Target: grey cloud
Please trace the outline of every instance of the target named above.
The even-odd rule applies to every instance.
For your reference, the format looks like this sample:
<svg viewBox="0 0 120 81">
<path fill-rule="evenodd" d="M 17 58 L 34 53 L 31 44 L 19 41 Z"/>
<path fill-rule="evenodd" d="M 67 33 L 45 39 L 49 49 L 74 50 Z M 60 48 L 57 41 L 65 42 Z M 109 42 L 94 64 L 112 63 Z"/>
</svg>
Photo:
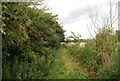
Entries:
<svg viewBox="0 0 120 81">
<path fill-rule="evenodd" d="M 97 7 L 95 5 L 91 6 L 89 8 L 89 6 L 82 9 L 80 8 L 78 8 L 74 10 L 69 13 L 68 17 L 61 19 L 63 22 L 63 24 L 66 24 L 73 23 L 81 19 L 86 17 L 89 18 L 89 17 L 93 18 L 97 15 L 96 14 Z M 111 2 L 112 6 L 116 5 L 119 3 L 115 2 Z M 109 3 L 104 3 L 104 5 L 109 5 Z"/>
<path fill-rule="evenodd" d="M 82 9 L 80 8 L 74 10 L 70 12 L 67 18 L 62 19 L 62 20 L 64 23 L 62 24 L 67 24 L 75 22 L 83 18 L 83 16 L 87 16 L 90 12 L 91 10 L 91 14 L 93 18 L 96 12 L 96 7 L 95 6 L 91 6 L 91 7 L 88 8 L 88 7 Z M 89 9 L 90 9 L 90 10 L 89 11 Z"/>
</svg>

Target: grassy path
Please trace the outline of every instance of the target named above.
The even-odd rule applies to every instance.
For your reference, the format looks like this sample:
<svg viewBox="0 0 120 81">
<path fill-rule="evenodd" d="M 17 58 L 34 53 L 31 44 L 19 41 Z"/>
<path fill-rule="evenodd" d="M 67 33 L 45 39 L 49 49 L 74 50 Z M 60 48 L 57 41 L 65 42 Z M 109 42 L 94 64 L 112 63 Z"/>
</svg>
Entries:
<svg viewBox="0 0 120 81">
<path fill-rule="evenodd" d="M 55 62 L 54 62 L 50 71 L 50 73 L 47 78 L 50 79 L 86 79 L 86 75 L 87 77 L 85 70 L 84 71 L 81 65 L 80 67 L 80 64 L 76 62 L 75 61 L 72 56 L 71 56 L 66 48 L 60 48 L 56 53 L 55 58 Z"/>
</svg>

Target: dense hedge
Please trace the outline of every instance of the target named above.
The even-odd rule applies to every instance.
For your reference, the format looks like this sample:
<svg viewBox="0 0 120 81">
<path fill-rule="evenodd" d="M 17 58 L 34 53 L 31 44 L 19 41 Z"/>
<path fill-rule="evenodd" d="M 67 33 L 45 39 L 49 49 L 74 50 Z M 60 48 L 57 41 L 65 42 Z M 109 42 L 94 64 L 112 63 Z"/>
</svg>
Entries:
<svg viewBox="0 0 120 81">
<path fill-rule="evenodd" d="M 3 60 L 3 73 L 5 74 L 5 72 L 4 72 L 11 63 L 12 65 L 12 60 L 14 61 L 16 58 L 17 56 L 17 60 L 24 62 L 23 60 L 27 60 L 27 62 L 31 63 L 35 58 L 44 59 L 42 58 L 46 59 L 43 61 L 47 64 L 52 53 L 51 52 L 52 49 L 59 47 L 60 42 L 63 41 L 64 41 L 64 30 L 63 30 L 61 25 L 57 22 L 57 16 L 52 14 L 53 13 L 46 13 L 44 9 L 38 9 L 34 7 L 32 8 L 28 6 L 33 5 L 37 5 L 34 3 L 29 3 L 11 2 L 5 2 L 3 3 L 2 4 L 2 21 L 3 28 L 1 29 L 2 35 L 2 42 Z M 4 66 L 5 65 L 4 63 L 8 64 L 7 63 L 7 62 L 11 62 L 10 63 L 8 66 Z M 5 75 L 3 75 L 4 79 L 9 77 L 4 77 Z M 41 62 L 41 64 L 45 64 L 43 63 Z M 16 61 L 15 64 L 17 64 Z M 9 68 L 8 70 L 10 70 Z"/>
<path fill-rule="evenodd" d="M 24 53 L 29 54 L 29 52 L 34 51 L 32 52 L 38 53 L 41 55 L 42 55 L 47 52 L 46 50 L 51 47 L 54 48 L 59 46 L 60 42 L 60 41 L 64 41 L 64 32 L 62 28 L 57 21 L 56 15 L 52 15 L 51 13 L 44 13 L 46 12 L 42 9 L 38 9 L 27 7 L 31 4 L 25 3 L 18 3 L 10 2 L 8 3 L 3 3 L 2 6 L 2 17 L 3 23 L 2 35 L 3 37 L 3 54 L 6 54 L 3 56 L 11 56 L 12 54 L 12 58 L 15 54 L 15 56 L 22 55 L 24 56 L 26 54 L 22 54 Z M 8 53 L 4 53 L 4 52 L 6 52 Z"/>
</svg>

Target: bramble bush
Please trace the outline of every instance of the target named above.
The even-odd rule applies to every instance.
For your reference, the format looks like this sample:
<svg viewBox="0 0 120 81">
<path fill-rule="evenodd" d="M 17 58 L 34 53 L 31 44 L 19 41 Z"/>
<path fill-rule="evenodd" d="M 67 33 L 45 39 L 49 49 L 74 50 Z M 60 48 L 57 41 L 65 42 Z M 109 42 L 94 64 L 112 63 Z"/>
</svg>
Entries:
<svg viewBox="0 0 120 81">
<path fill-rule="evenodd" d="M 55 51 L 59 46 L 61 41 L 64 41 L 64 30 L 63 30 L 61 25 L 57 22 L 57 15 L 53 15 L 52 13 L 47 13 L 46 14 L 45 9 L 38 9 L 34 6 L 35 7 L 28 7 L 31 5 L 39 5 L 41 4 L 30 2 L 32 3 L 13 2 L 3 2 L 2 5 L 2 26 L 3 26 L 0 30 L 2 33 L 2 43 L 3 69 L 3 79 L 28 79 L 26 78 L 33 79 L 38 79 L 45 78 L 46 75 L 48 75 L 49 71 L 50 64 L 52 63 L 52 57 Z"/>
</svg>

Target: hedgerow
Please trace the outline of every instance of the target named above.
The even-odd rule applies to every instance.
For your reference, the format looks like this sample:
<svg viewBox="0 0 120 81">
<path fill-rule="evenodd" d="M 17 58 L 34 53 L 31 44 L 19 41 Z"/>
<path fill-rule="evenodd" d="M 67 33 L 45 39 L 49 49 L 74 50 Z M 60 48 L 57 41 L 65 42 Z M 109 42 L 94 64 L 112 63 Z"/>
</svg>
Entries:
<svg viewBox="0 0 120 81">
<path fill-rule="evenodd" d="M 38 9 L 35 7 L 30 7 L 30 5 L 36 5 L 36 3 L 32 3 L 12 2 L 3 2 L 2 5 L 2 26 L 3 26 L 1 30 L 2 34 L 2 46 L 3 66 L 3 79 L 11 79 L 11 78 L 15 79 L 22 78 L 20 79 L 29 78 L 43 78 L 49 73 L 49 69 L 48 68 L 50 65 L 51 61 L 51 57 L 54 53 L 54 49 L 57 49 L 59 46 L 61 41 L 64 41 L 64 30 L 63 30 L 61 25 L 57 22 L 57 16 L 52 14 L 53 13 L 46 13 L 44 9 Z"/>
</svg>

